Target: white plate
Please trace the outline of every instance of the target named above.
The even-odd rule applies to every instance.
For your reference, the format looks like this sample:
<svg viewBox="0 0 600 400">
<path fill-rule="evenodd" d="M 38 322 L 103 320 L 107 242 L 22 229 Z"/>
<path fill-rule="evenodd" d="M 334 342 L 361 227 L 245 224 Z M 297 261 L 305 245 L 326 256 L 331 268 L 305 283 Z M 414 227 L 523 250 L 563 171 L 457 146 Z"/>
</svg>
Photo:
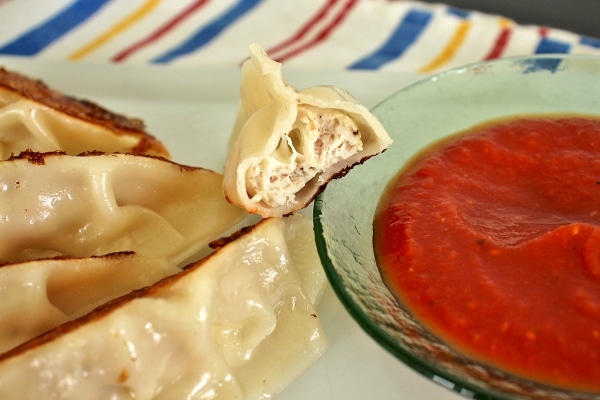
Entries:
<svg viewBox="0 0 600 400">
<path fill-rule="evenodd" d="M 225 145 L 235 117 L 238 103 L 239 69 L 202 69 L 155 66 L 142 67 L 42 62 L 10 57 L 0 57 L 0 64 L 8 68 L 43 80 L 52 87 L 69 94 L 88 99 L 114 111 L 143 119 L 147 123 L 148 130 L 164 142 L 176 162 L 221 171 L 225 155 Z M 386 352 L 361 330 L 344 309 L 332 291 L 327 290 L 319 310 L 331 347 L 322 358 L 278 396 L 278 400 L 301 400 L 310 399 L 331 400 L 428 399 L 443 400 L 462 399 L 458 395 L 428 380 L 402 364 Z M 309 71 L 289 70 L 284 68 L 284 74 L 291 85 L 301 88 L 321 84 L 333 84 L 348 90 L 364 105 L 371 107 L 420 77 L 419 76 L 376 72 Z"/>
</svg>

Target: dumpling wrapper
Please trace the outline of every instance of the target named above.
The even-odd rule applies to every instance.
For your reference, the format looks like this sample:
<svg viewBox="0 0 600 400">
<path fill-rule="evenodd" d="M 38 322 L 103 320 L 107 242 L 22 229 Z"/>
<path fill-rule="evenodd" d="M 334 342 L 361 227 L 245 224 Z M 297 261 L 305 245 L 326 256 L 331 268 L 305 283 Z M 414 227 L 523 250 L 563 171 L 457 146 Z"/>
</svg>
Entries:
<svg viewBox="0 0 600 400">
<path fill-rule="evenodd" d="M 174 264 L 158 258 L 147 258 L 131 253 L 114 253 L 107 256 L 83 258 L 55 258 L 0 265 L 0 353 L 7 351 L 66 322 L 81 316 L 112 299 L 125 295 L 137 289 L 154 284 L 161 279 L 179 272 L 179 268 Z"/>
<path fill-rule="evenodd" d="M 182 272 L 160 281 L 155 285 L 114 301 L 82 318 L 66 324 L 11 351 L 0 356 L 0 398 L 39 399 L 190 399 L 271 399 L 325 352 L 327 344 L 313 303 L 307 294 L 321 292 L 325 281 L 315 246 L 306 247 L 306 236 L 312 236 L 312 222 L 299 214 L 288 218 L 265 219 L 201 261 L 191 265 Z M 298 239 L 302 248 L 294 250 Z"/>
<path fill-rule="evenodd" d="M 298 91 L 287 83 L 282 76 L 282 65 L 270 59 L 258 45 L 250 45 L 250 59 L 243 64 L 241 83 L 241 103 L 233 131 L 224 168 L 224 192 L 228 200 L 252 213 L 257 213 L 264 217 L 283 216 L 307 206 L 330 180 L 342 176 L 352 167 L 385 150 L 393 142 L 382 124 L 363 106 L 347 92 L 334 86 L 318 86 Z"/>
<path fill-rule="evenodd" d="M 0 159 L 4 160 L 15 154 L 28 150 L 40 152 L 63 151 L 71 155 L 92 151 L 129 153 L 154 155 L 168 158 L 169 154 L 164 145 L 157 139 L 145 131 L 144 123 L 138 119 L 130 118 L 114 113 L 91 102 L 65 95 L 49 87 L 39 80 L 33 80 L 23 75 L 0 68 Z"/>
<path fill-rule="evenodd" d="M 159 158 L 126 154 L 92 154 L 71 156 L 60 153 L 25 153 L 0 163 L 0 254 L 0 263 L 53 257 L 63 255 L 71 257 L 85 257 L 129 250 L 146 257 L 163 258 L 178 265 L 206 246 L 209 242 L 231 230 L 248 215 L 227 202 L 222 195 L 222 176 L 214 171 L 181 165 Z"/>
</svg>

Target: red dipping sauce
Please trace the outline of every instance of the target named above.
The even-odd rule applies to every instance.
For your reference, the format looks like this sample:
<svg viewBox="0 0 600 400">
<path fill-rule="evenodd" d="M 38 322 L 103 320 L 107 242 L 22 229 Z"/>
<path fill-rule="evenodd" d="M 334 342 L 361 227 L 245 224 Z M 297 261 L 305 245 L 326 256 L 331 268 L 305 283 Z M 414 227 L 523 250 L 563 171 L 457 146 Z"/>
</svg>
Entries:
<svg viewBox="0 0 600 400">
<path fill-rule="evenodd" d="M 451 138 L 420 156 L 393 180 L 382 198 L 375 220 L 375 253 L 384 281 L 401 302 L 430 330 L 452 346 L 475 358 L 510 372 L 552 385 L 588 391 L 600 391 L 600 119 L 566 116 L 562 117 L 526 117 L 487 124 Z"/>
</svg>

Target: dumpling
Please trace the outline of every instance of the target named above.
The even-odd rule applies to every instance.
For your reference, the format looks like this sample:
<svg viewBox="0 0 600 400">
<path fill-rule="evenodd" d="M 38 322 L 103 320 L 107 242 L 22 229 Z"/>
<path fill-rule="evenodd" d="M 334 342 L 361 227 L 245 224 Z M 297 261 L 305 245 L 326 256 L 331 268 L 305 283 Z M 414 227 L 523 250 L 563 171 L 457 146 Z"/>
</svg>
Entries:
<svg viewBox="0 0 600 400">
<path fill-rule="evenodd" d="M 52 257 L 62 255 L 73 257 L 83 257 L 129 250 L 146 257 L 158 257 L 179 264 L 243 220 L 247 214 L 224 199 L 221 188 L 222 175 L 209 170 L 181 165 L 159 158 L 126 154 L 92 154 L 69 156 L 62 153 L 42 153 L 24 152 L 19 156 L 0 162 L 0 257 L 0 263 Z"/>
<path fill-rule="evenodd" d="M 291 217 L 264 219 L 201 261 L 154 285 L 113 301 L 85 316 L 60 327 L 0 356 L 0 398 L 38 399 L 192 399 L 268 399 L 280 391 L 324 353 L 328 345 L 313 303 L 306 293 L 320 292 L 325 279 L 303 279 L 316 273 L 323 275 L 315 246 L 294 252 L 297 239 L 311 235 L 312 225 L 309 219 L 299 214 Z"/>
<path fill-rule="evenodd" d="M 70 320 L 81 316 L 107 301 L 127 294 L 134 290 L 150 285 L 167 276 L 177 273 L 181 270 L 174 264 L 158 258 L 147 258 L 131 253 L 114 253 L 107 256 L 79 258 L 55 258 L 0 265 L 0 354 Z"/>
<path fill-rule="evenodd" d="M 359 104 L 351 95 L 339 88 L 331 86 L 318 86 L 299 91 L 287 84 L 283 78 L 281 64 L 270 59 L 258 45 L 250 45 L 250 59 L 243 64 L 241 86 L 241 103 L 234 127 L 224 168 L 224 191 L 228 200 L 250 212 L 266 217 L 286 215 L 308 205 L 330 180 L 343 175 L 353 166 L 385 150 L 392 141 L 382 124 L 363 106 Z"/>
<path fill-rule="evenodd" d="M 27 150 L 45 152 L 61 150 L 72 155 L 90 151 L 115 152 L 156 155 L 168 158 L 170 154 L 162 143 L 144 130 L 144 125 L 141 120 L 129 118 L 109 111 L 91 102 L 67 96 L 46 86 L 43 82 L 31 79 L 0 67 L 0 160 Z"/>
</svg>

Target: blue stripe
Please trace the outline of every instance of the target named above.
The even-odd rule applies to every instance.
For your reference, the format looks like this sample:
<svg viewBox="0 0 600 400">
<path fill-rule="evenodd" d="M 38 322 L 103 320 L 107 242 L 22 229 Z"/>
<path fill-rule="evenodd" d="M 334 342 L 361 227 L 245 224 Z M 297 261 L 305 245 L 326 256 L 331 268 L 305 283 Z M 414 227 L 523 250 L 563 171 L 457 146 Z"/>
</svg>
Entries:
<svg viewBox="0 0 600 400">
<path fill-rule="evenodd" d="M 377 69 L 389 62 L 402 55 L 417 39 L 425 29 L 432 17 L 434 13 L 424 10 L 411 10 L 402 20 L 385 44 L 373 53 L 359 60 L 347 68 L 352 69 Z"/>
<path fill-rule="evenodd" d="M 531 58 L 525 59 L 515 62 L 521 67 L 523 73 L 526 74 L 548 71 L 552 73 L 556 72 L 562 64 L 563 60 L 559 58 Z"/>
<path fill-rule="evenodd" d="M 10 42 L 0 48 L 0 54 L 31 56 L 36 54 L 78 25 L 82 23 L 102 7 L 106 3 L 111 0 L 78 0 L 49 19 Z"/>
<path fill-rule="evenodd" d="M 448 7 L 447 12 L 449 15 L 453 15 L 462 19 L 466 19 L 469 17 L 470 13 L 468 10 L 460 9 L 461 8 Z"/>
<path fill-rule="evenodd" d="M 580 44 L 587 46 L 589 46 L 595 48 L 600 48 L 600 41 L 599 39 L 586 36 L 582 36 L 580 40 Z"/>
<path fill-rule="evenodd" d="M 262 0 L 240 0 L 239 2 L 214 21 L 200 29 L 187 40 L 178 46 L 162 55 L 155 58 L 151 61 L 157 63 L 166 63 L 186 54 L 193 52 L 207 44 L 216 37 L 229 26 L 259 3 Z"/>
<path fill-rule="evenodd" d="M 569 43 L 545 37 L 542 37 L 535 51 L 536 54 L 543 54 L 568 53 L 571 47 Z"/>
</svg>

